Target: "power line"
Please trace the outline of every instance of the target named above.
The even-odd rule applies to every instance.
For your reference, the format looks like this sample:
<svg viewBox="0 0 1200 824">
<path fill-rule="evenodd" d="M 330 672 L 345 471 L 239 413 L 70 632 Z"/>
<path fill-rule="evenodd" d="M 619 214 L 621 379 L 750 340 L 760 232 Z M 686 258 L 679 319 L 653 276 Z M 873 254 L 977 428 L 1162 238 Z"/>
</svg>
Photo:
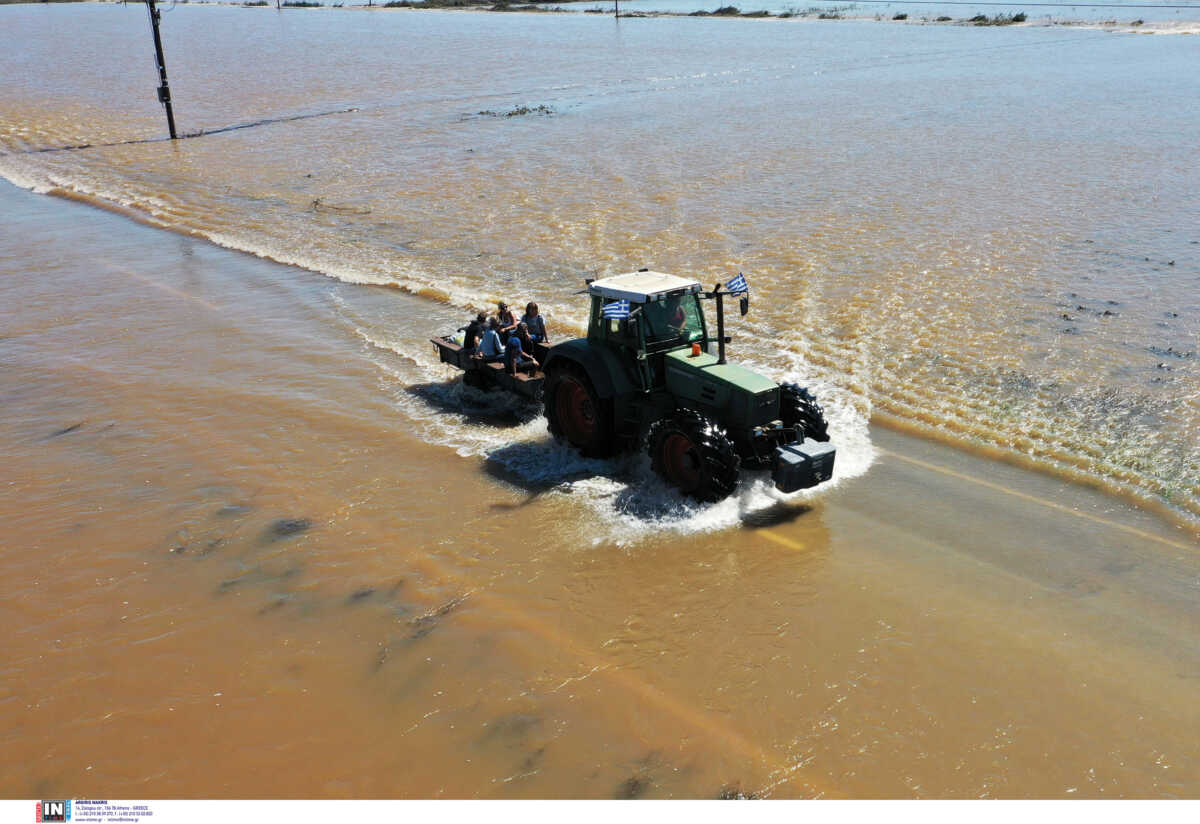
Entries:
<svg viewBox="0 0 1200 824">
<path fill-rule="evenodd" d="M 86 143 L 70 145 L 35 148 L 11 152 L 0 152 L 0 157 L 21 154 L 35 154 L 72 151 L 93 148 L 101 148 L 152 143 L 202 137 L 262 126 L 341 114 L 360 112 L 359 106 L 341 109 L 312 113 L 277 117 L 186 133 L 168 138 L 157 137 L 134 139 L 104 143 Z"/>
</svg>

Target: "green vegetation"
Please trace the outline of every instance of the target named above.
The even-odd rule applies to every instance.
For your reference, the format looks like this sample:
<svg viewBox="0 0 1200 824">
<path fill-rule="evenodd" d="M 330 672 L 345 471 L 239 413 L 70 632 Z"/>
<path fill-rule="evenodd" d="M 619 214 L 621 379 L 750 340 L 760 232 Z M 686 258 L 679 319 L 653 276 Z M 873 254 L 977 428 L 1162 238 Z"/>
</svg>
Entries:
<svg viewBox="0 0 1200 824">
<path fill-rule="evenodd" d="M 537 12 L 548 13 L 565 11 L 560 8 L 545 8 L 533 4 L 515 5 L 511 5 L 505 0 L 500 0 L 489 8 L 490 11 L 497 12 L 506 12 L 510 11 L 519 12 Z M 631 14 L 621 16 L 637 16 Z"/>
<path fill-rule="evenodd" d="M 729 17 L 740 16 L 762 17 L 771 16 L 769 12 L 764 11 L 749 13 L 743 15 L 738 7 L 732 6 L 722 6 L 710 12 L 706 11 L 699 11 L 693 12 L 688 16 L 725 16 Z"/>
<path fill-rule="evenodd" d="M 321 7 L 323 4 L 319 2 L 311 2 L 311 0 L 287 0 L 281 4 L 283 7 L 296 8 L 308 8 Z"/>
<path fill-rule="evenodd" d="M 990 18 L 983 14 L 977 15 L 969 20 L 968 22 L 978 26 L 1002 26 L 1025 22 L 1027 18 L 1025 13 L 1018 13 L 1014 15 L 998 14 L 994 17 Z"/>
<path fill-rule="evenodd" d="M 936 22 L 947 22 L 952 20 L 952 18 L 948 16 L 940 16 L 936 18 Z"/>
<path fill-rule="evenodd" d="M 898 13 L 893 16 L 892 20 L 897 21 L 907 20 L 908 15 L 905 13 Z"/>
<path fill-rule="evenodd" d="M 490 110 L 484 110 L 477 113 L 479 116 L 500 117 L 515 117 L 529 115 L 551 115 L 555 113 L 551 108 L 545 105 L 539 105 L 535 107 L 520 106 L 503 113 Z"/>
<path fill-rule="evenodd" d="M 382 5 L 386 8 L 457 8 L 486 5 L 482 0 L 390 0 Z"/>
</svg>

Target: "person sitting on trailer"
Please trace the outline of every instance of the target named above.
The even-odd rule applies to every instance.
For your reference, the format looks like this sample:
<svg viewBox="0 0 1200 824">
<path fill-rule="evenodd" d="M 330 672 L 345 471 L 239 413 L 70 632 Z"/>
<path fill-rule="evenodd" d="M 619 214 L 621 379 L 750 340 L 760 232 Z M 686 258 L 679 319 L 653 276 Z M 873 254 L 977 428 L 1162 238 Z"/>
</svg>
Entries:
<svg viewBox="0 0 1200 824">
<path fill-rule="evenodd" d="M 498 325 L 498 332 L 502 341 L 507 341 L 509 335 L 516 329 L 518 321 L 516 319 L 514 314 L 505 302 L 502 301 L 498 303 L 498 313 L 497 317 Z"/>
<path fill-rule="evenodd" d="M 518 323 L 517 329 L 513 333 L 520 341 L 522 346 L 522 350 L 528 353 L 532 353 L 534 341 L 526 323 L 523 321 Z"/>
<path fill-rule="evenodd" d="M 539 367 L 538 361 L 530 354 L 524 351 L 519 326 L 517 331 L 510 335 L 505 346 L 505 370 L 510 374 L 515 374 L 518 370 L 533 372 Z"/>
<path fill-rule="evenodd" d="M 505 350 L 498 334 L 498 320 L 493 317 L 488 319 L 488 327 L 484 332 L 479 346 L 478 355 L 486 362 L 498 362 L 504 358 Z"/>
<path fill-rule="evenodd" d="M 548 343 L 544 317 L 539 314 L 539 309 L 536 302 L 528 302 L 525 313 L 521 319 L 521 323 L 528 328 L 528 333 L 533 342 L 538 343 Z"/>
<path fill-rule="evenodd" d="M 487 317 L 486 313 L 480 312 L 473 321 L 465 327 L 457 330 L 464 333 L 463 350 L 474 350 L 487 327 Z"/>
</svg>

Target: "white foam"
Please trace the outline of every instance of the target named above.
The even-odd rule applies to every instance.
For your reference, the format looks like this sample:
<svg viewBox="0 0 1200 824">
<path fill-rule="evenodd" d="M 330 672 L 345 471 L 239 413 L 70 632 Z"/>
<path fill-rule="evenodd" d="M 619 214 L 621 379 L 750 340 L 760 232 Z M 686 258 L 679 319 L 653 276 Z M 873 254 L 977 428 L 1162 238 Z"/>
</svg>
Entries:
<svg viewBox="0 0 1200 824">
<path fill-rule="evenodd" d="M 838 452 L 832 480 L 818 487 L 786 495 L 775 490 L 766 471 L 743 471 L 736 493 L 714 504 L 700 503 L 685 497 L 655 474 L 645 454 L 626 454 L 609 459 L 588 459 L 551 436 L 540 406 L 504 392 L 481 392 L 463 385 L 457 370 L 417 354 L 397 341 L 355 330 L 373 351 L 370 357 L 385 378 L 382 385 L 428 441 L 452 448 L 461 458 L 479 457 L 501 469 L 516 484 L 547 495 L 568 497 L 593 512 L 591 543 L 628 546 L 661 534 L 688 535 L 718 531 L 738 526 L 752 516 L 782 505 L 791 507 L 820 497 L 844 481 L 865 473 L 876 456 L 869 436 L 863 398 L 855 397 L 825 379 L 804 379 L 799 370 L 771 376 L 808 384 L 821 398 Z"/>
<path fill-rule="evenodd" d="M 0 155 L 0 176 L 18 187 L 40 194 L 46 194 L 56 186 L 44 173 L 30 167 L 28 163 L 23 163 L 20 155 L 14 154 Z"/>
</svg>

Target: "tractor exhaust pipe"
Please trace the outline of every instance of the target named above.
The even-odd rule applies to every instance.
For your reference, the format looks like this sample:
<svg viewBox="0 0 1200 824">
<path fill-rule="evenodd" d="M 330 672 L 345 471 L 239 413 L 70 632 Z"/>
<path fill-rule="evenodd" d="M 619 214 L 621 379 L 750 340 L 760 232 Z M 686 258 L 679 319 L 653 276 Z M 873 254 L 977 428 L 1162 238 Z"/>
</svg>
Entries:
<svg viewBox="0 0 1200 824">
<path fill-rule="evenodd" d="M 725 347 L 726 339 L 724 325 L 723 294 L 720 290 L 722 284 L 718 283 L 714 288 L 714 292 L 716 301 L 717 321 L 718 351 L 718 364 L 726 364 L 726 359 Z"/>
</svg>

